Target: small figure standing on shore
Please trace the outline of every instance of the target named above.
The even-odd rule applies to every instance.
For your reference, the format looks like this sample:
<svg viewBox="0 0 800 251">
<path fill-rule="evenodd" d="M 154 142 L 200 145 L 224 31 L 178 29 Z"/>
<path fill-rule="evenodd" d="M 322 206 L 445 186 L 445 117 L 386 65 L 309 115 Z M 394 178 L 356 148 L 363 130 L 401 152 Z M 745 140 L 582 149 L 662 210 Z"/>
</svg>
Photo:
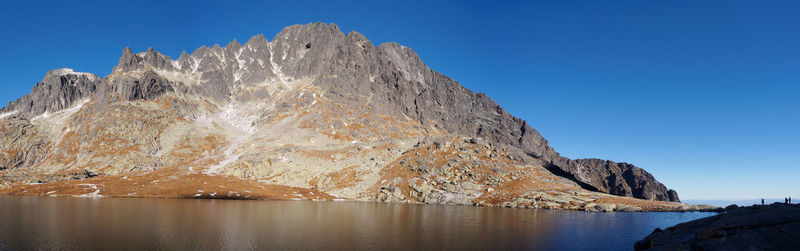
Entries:
<svg viewBox="0 0 800 251">
<path fill-rule="evenodd" d="M 785 204 L 788 204 L 788 199 L 789 198 L 785 197 Z"/>
<path fill-rule="evenodd" d="M 763 207 L 764 203 L 765 203 L 763 197 L 761 200 L 761 204 Z"/>
</svg>

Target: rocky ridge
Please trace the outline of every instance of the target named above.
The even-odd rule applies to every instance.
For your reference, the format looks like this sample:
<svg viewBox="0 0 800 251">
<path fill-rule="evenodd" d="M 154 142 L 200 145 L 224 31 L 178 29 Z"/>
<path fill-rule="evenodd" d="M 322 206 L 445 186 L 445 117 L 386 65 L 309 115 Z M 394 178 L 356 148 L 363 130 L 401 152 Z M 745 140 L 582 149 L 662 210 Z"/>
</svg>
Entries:
<svg viewBox="0 0 800 251">
<path fill-rule="evenodd" d="M 35 85 L 30 94 L 11 102 L 0 110 L 0 114 L 7 114 L 4 116 L 14 115 L 18 117 L 28 118 L 37 115 L 55 112 L 70 107 L 77 101 L 90 96 L 96 91 L 96 87 L 100 82 L 100 78 L 93 74 L 76 72 L 67 68 L 49 71 L 41 81 Z"/>
<path fill-rule="evenodd" d="M 92 175 L 107 176 L 163 170 L 231 176 L 267 184 L 312 189 L 349 199 L 510 206 L 505 203 L 522 197 L 532 201 L 517 202 L 516 206 L 546 206 L 534 203 L 557 193 L 592 193 L 591 199 L 564 200 L 556 208 L 567 208 L 567 204 L 581 208 L 607 194 L 659 201 L 679 201 L 676 193 L 657 181 L 647 172 L 630 164 L 594 159 L 571 160 L 558 155 L 541 135 L 524 121 L 509 114 L 484 94 L 472 92 L 451 79 L 428 68 L 411 49 L 394 43 L 375 46 L 359 33 L 342 33 L 335 24 L 318 24 L 288 26 L 270 41 L 258 34 L 244 44 L 234 41 L 225 46 L 202 47 L 173 60 L 152 49 L 136 54 L 126 47 L 113 73 L 103 78 L 66 69 L 51 71 L 30 93 L 0 110 L 0 117 L 8 130 L 37 132 L 17 145 L 4 145 L 6 169 L 0 172 L 3 188 L 12 189 L 42 182 L 50 184 Z M 491 152 L 501 148 L 503 153 L 463 152 L 444 163 L 409 165 L 408 154 L 430 146 L 466 140 L 491 145 Z M 515 189 L 533 189 L 529 186 L 502 188 L 509 193 L 492 199 L 495 193 L 478 192 L 499 187 L 519 180 L 538 180 L 571 188 L 548 193 L 518 194 Z M 484 175 L 467 178 L 452 176 L 467 171 Z M 3 135 L 2 140 L 13 141 L 17 132 Z"/>
<path fill-rule="evenodd" d="M 739 207 L 735 205 L 726 207 L 724 213 L 717 215 L 679 224 L 662 230 L 657 228 L 649 235 L 635 244 L 635 250 L 792 250 L 800 245 L 800 220 L 800 205 L 794 204 L 780 204 L 776 203 L 771 205 L 755 205 L 748 207 Z"/>
</svg>

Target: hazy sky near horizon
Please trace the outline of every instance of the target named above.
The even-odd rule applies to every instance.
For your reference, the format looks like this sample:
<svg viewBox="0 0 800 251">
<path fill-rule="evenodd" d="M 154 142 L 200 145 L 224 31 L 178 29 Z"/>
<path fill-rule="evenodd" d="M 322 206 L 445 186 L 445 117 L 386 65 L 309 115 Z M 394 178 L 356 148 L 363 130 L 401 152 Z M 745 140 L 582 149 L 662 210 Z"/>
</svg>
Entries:
<svg viewBox="0 0 800 251">
<path fill-rule="evenodd" d="M 285 26 L 313 22 L 335 22 L 343 32 L 358 31 L 376 44 L 394 41 L 414 49 L 428 66 L 449 76 L 475 91 L 486 93 L 509 112 L 529 122 L 561 154 L 571 158 L 593 157 L 633 163 L 647 170 L 668 187 L 677 190 L 682 199 L 727 199 L 800 197 L 800 33 L 800 1 L 448 1 L 444 2 L 400 1 L 339 2 L 313 0 L 268 2 L 223 1 L 113 1 L 67 2 L 13 1 L 0 10 L 0 73 L 4 78 L 0 86 L 0 107 L 28 93 L 48 70 L 67 67 L 104 76 L 111 71 L 126 45 L 138 53 L 150 47 L 176 59 L 183 50 L 190 52 L 202 45 L 225 44 L 234 39 L 244 42 L 254 35 L 263 33 L 269 40 Z"/>
</svg>

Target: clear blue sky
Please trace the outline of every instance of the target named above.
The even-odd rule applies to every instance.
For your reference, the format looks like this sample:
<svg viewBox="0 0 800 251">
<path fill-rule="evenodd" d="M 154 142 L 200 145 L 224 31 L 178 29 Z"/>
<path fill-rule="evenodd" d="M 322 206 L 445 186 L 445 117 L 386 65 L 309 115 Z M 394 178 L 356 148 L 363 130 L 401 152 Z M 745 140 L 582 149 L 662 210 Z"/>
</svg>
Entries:
<svg viewBox="0 0 800 251">
<path fill-rule="evenodd" d="M 644 168 L 685 199 L 781 198 L 791 193 L 800 198 L 800 34 L 800 3 L 796 1 L 612 1 L 440 2 L 381 1 L 339 3 L 306 0 L 271 3 L 240 2 L 102 1 L 84 3 L 11 1 L 0 10 L 0 72 L 2 76 L 0 103 L 4 104 L 27 93 L 47 70 L 67 67 L 104 76 L 109 73 L 126 45 L 139 52 L 151 47 L 176 59 L 182 50 L 190 52 L 202 45 L 225 44 L 234 38 L 243 41 L 260 32 L 270 39 L 284 26 L 320 21 L 337 23 L 344 32 L 357 30 L 377 44 L 393 40 L 414 49 L 428 65 L 473 90 L 486 93 L 514 115 L 529 121 L 561 154 L 573 158 L 594 157 L 630 162 Z"/>
</svg>

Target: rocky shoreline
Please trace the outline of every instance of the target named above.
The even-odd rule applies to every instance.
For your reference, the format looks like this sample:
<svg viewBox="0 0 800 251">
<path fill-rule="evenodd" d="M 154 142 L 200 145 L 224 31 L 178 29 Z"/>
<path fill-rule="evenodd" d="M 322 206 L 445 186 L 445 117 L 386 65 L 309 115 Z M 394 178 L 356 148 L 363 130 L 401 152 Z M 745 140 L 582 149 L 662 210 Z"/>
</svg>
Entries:
<svg viewBox="0 0 800 251">
<path fill-rule="evenodd" d="M 326 194 L 318 194 L 318 197 L 303 198 L 301 194 L 296 194 L 291 198 L 278 198 L 270 196 L 249 196 L 245 197 L 235 196 L 227 196 L 223 193 L 218 196 L 212 196 L 213 193 L 200 196 L 181 196 L 163 195 L 159 196 L 149 195 L 140 196 L 136 195 L 100 195 L 96 196 L 81 194 L 83 195 L 42 195 L 9 193 L 0 193 L 0 196 L 31 196 L 54 197 L 95 198 L 151 198 L 174 199 L 206 199 L 229 200 L 253 200 L 282 201 L 291 200 L 296 201 L 307 200 L 319 202 L 345 202 L 343 201 L 358 202 L 393 203 L 414 204 L 428 204 L 430 203 L 405 201 L 399 202 L 371 201 L 343 199 L 332 197 Z M 583 211 L 590 212 L 601 212 L 605 213 L 616 212 L 721 212 L 723 209 L 716 207 L 704 205 L 686 205 L 671 207 L 662 207 L 644 208 L 627 205 L 586 203 L 587 205 L 579 207 L 553 207 L 523 206 L 515 207 L 506 205 L 464 204 L 448 204 L 452 206 L 496 207 L 553 210 Z"/>
<path fill-rule="evenodd" d="M 769 205 L 757 205 L 746 207 L 740 207 L 732 205 L 725 208 L 724 213 L 676 225 L 663 230 L 657 229 L 643 239 L 635 243 L 634 248 L 638 250 L 791 250 L 800 248 L 800 224 L 800 204 L 782 204 L 776 203 Z"/>
<path fill-rule="evenodd" d="M 368 201 L 518 208 L 531 208 L 607 212 L 675 212 L 720 210 L 716 207 L 689 205 L 677 202 L 635 198 L 587 190 L 570 180 L 553 174 L 544 167 L 546 163 L 509 148 L 498 146 L 479 138 L 463 137 L 428 137 L 411 144 L 403 151 L 396 150 L 400 145 L 387 144 L 373 147 L 357 145 L 350 154 L 363 159 L 381 158 L 381 153 L 392 153 L 387 159 L 394 159 L 380 171 L 372 173 L 374 181 L 366 180 L 371 174 L 356 162 L 351 162 L 344 157 L 336 157 L 336 164 L 349 167 L 322 177 L 309 173 L 293 174 L 296 180 L 308 180 L 300 183 L 283 182 L 288 174 L 275 175 L 271 179 L 257 178 L 246 175 L 249 169 L 235 169 L 218 173 L 190 167 L 165 167 L 153 170 L 137 170 L 110 175 L 99 175 L 89 171 L 57 174 L 21 172 L 25 169 L 13 169 L 0 174 L 0 194 L 16 195 L 97 197 L 230 199 L 352 201 Z M 326 152 L 320 155 L 294 155 L 284 152 L 294 162 L 283 165 L 297 164 L 307 170 L 314 165 L 313 159 L 345 154 L 335 152 Z"/>
<path fill-rule="evenodd" d="M 228 178 L 216 176 L 210 179 L 193 179 L 197 182 L 203 181 L 204 185 L 185 183 L 178 187 L 190 187 L 194 189 L 184 189 L 147 187 L 135 193 L 133 188 L 107 182 L 109 177 L 101 177 L 101 179 L 78 180 L 74 182 L 84 182 L 79 184 L 56 182 L 49 184 L 29 184 L 7 189 L 0 189 L 0 196 L 33 196 L 56 197 L 97 198 L 159 198 L 194 199 L 251 200 L 300 200 L 323 201 L 357 201 L 387 203 L 430 204 L 442 204 L 459 206 L 521 208 L 555 210 L 565 210 L 595 212 L 721 212 L 721 208 L 703 205 L 692 205 L 677 203 L 641 200 L 619 197 L 622 201 L 616 203 L 590 202 L 579 205 L 575 205 L 574 201 L 565 200 L 564 194 L 553 196 L 543 192 L 530 192 L 539 196 L 535 200 L 524 197 L 511 201 L 498 203 L 488 203 L 484 201 L 457 203 L 438 203 L 427 201 L 417 201 L 405 200 L 395 201 L 376 199 L 363 199 L 341 198 L 313 189 L 258 184 L 254 186 L 245 184 L 232 184 Z M 586 199 L 587 194 L 582 192 L 574 197 Z M 136 182 L 132 184 L 140 184 L 145 182 Z"/>
</svg>

